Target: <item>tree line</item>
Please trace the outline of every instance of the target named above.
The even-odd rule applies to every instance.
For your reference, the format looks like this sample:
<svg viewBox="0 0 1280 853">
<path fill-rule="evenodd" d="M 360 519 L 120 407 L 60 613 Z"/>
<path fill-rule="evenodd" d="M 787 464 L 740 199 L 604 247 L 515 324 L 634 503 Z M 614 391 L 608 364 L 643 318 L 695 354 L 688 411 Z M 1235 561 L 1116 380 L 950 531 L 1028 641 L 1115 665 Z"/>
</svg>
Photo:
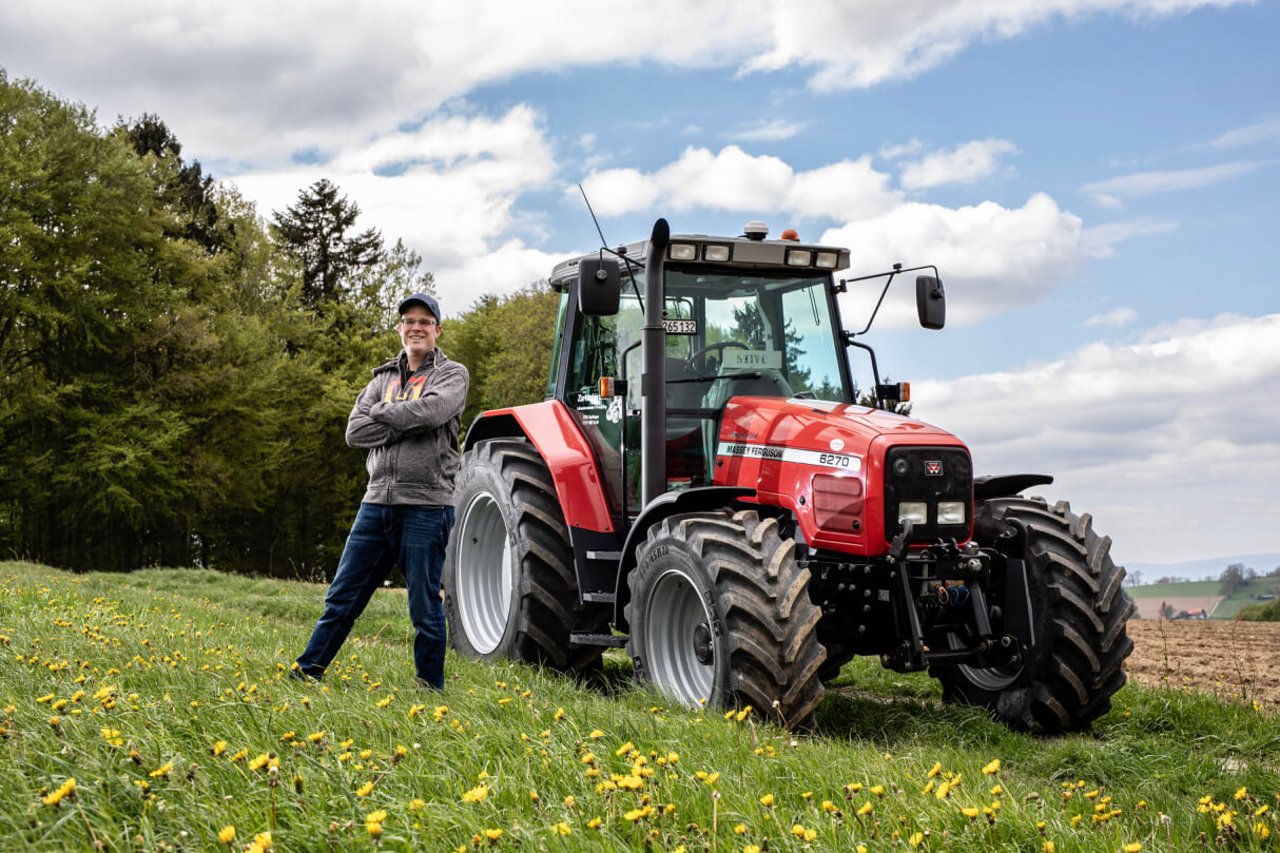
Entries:
<svg viewBox="0 0 1280 853">
<path fill-rule="evenodd" d="M 343 442 L 345 419 L 372 367 L 399 351 L 394 308 L 409 291 L 434 292 L 434 281 L 416 253 L 358 224 L 360 208 L 327 179 L 300 189 L 296 203 L 265 218 L 233 188 L 205 174 L 199 162 L 183 160 L 181 144 L 157 115 L 100 128 L 92 111 L 0 71 L 0 524 L 0 554 L 81 570 L 125 570 L 148 565 L 199 566 L 318 580 L 332 572 L 364 486 L 363 456 Z M 459 317 L 447 317 L 441 347 L 473 373 L 466 420 L 483 410 L 543 398 L 558 298 L 543 283 L 504 298 L 482 295 Z"/>
</svg>

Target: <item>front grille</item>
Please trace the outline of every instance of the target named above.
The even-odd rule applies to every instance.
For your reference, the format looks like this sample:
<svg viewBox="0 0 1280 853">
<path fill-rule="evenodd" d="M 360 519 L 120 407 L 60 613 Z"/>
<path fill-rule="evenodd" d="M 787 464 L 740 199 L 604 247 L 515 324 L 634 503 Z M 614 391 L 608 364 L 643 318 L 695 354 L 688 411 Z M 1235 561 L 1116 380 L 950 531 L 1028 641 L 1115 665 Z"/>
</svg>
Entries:
<svg viewBox="0 0 1280 853">
<path fill-rule="evenodd" d="M 966 449 L 951 447 L 899 446 L 889 450 L 885 459 L 885 536 L 891 540 L 900 532 L 899 509 L 902 502 L 922 502 L 927 505 L 927 521 L 923 524 L 914 524 L 912 542 L 930 541 L 940 538 L 966 539 L 972 520 L 972 462 Z M 961 501 L 965 504 L 964 524 L 938 524 L 938 503 L 948 501 Z"/>
</svg>

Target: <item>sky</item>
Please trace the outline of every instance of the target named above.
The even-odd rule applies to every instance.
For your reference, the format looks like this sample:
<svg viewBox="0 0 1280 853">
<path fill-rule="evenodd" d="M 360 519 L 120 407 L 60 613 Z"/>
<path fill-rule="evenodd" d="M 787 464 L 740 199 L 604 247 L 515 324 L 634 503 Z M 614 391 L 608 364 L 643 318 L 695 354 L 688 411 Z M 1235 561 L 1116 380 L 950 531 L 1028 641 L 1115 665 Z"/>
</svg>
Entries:
<svg viewBox="0 0 1280 853">
<path fill-rule="evenodd" d="M 1119 562 L 1170 563 L 1252 553 L 1280 565 L 1280 296 L 1280 4 L 1242 0 L 753 0 L 421 3 L 278 0 L 273 3 L 9 0 L 0 6 L 0 68 L 95 110 L 101 125 L 157 114 L 206 172 L 252 201 L 267 220 L 318 178 L 331 179 L 388 240 L 403 239 L 435 276 L 446 325 L 484 293 L 506 294 L 546 277 L 556 262 L 600 245 L 579 188 L 584 188 L 610 246 L 643 238 L 661 215 L 676 233 L 739 234 L 746 220 L 764 220 L 773 236 L 794 226 L 803 240 L 851 248 L 851 276 L 883 271 L 893 264 L 938 266 L 948 294 L 948 325 L 939 332 L 915 327 L 908 285 L 894 290 L 869 335 L 884 374 L 912 384 L 914 414 L 965 439 L 980 473 L 1049 473 L 1056 482 L 1035 492 L 1091 514 Z M 841 305 L 848 323 L 861 329 L 869 291 L 857 285 Z M 865 388 L 869 366 L 851 358 Z"/>
</svg>

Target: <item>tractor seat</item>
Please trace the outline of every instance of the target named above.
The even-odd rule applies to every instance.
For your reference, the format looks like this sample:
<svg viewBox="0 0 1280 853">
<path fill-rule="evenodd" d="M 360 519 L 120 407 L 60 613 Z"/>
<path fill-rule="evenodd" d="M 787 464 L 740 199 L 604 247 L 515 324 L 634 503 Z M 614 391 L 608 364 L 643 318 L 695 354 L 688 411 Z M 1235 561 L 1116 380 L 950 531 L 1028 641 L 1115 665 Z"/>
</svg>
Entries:
<svg viewBox="0 0 1280 853">
<path fill-rule="evenodd" d="M 703 406 L 719 411 L 734 396 L 759 396 L 788 398 L 794 396 L 794 392 L 787 381 L 777 369 L 753 369 L 726 373 L 717 377 L 703 398 Z"/>
</svg>

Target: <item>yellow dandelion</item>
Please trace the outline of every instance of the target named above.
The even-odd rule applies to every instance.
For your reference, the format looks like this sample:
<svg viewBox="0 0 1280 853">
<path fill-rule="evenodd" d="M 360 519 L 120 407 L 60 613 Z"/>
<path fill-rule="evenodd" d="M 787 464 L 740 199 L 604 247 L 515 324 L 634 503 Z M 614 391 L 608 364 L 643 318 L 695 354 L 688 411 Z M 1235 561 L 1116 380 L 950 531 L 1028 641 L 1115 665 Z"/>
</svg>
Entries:
<svg viewBox="0 0 1280 853">
<path fill-rule="evenodd" d="M 1056 853 L 1056 848 L 1055 843 L 1051 840 L 1045 840 L 1042 846 L 1042 853 Z"/>
<path fill-rule="evenodd" d="M 1234 795 L 1234 799 L 1239 800 L 1243 800 L 1247 798 L 1248 794 L 1247 787 L 1243 786 L 1236 791 Z"/>
<path fill-rule="evenodd" d="M 426 710 L 426 706 L 423 704 L 415 704 L 410 707 L 407 713 L 408 718 L 412 719 L 414 718 Z"/>
<path fill-rule="evenodd" d="M 371 794 L 374 788 L 374 783 L 371 781 L 365 783 L 356 790 L 356 795 L 361 798 L 365 798 Z"/>
<path fill-rule="evenodd" d="M 229 845 L 234 842 L 236 835 L 236 831 L 234 825 L 228 824 L 218 831 L 218 839 L 221 843 Z"/>
<path fill-rule="evenodd" d="M 881 797 L 885 794 L 885 789 L 883 785 L 876 785 L 869 789 L 870 793 L 877 797 Z"/>
<path fill-rule="evenodd" d="M 776 799 L 772 793 L 767 793 L 759 798 L 759 803 L 766 808 L 771 808 L 775 805 Z"/>
<path fill-rule="evenodd" d="M 154 770 L 149 774 L 151 778 L 164 778 L 173 770 L 173 762 L 168 762 Z"/>
<path fill-rule="evenodd" d="M 605 736 L 605 732 L 599 729 L 594 729 L 589 733 L 588 737 L 592 739 L 597 739 L 601 738 Z"/>
<path fill-rule="evenodd" d="M 916 832 L 909 837 L 908 842 L 909 846 L 913 848 L 918 847 L 922 842 L 924 837 L 922 832 Z"/>
<path fill-rule="evenodd" d="M 926 778 L 933 778 L 939 774 L 942 770 L 942 766 L 941 762 L 935 762 L 935 763 L 926 774 Z"/>
<path fill-rule="evenodd" d="M 868 801 L 858 808 L 856 813 L 860 816 L 866 816 L 871 814 L 874 810 L 872 803 Z"/>
<path fill-rule="evenodd" d="M 104 727 L 100 729 L 102 737 L 111 745 L 118 746 L 123 744 L 123 739 L 119 730 Z"/>
<path fill-rule="evenodd" d="M 69 777 L 62 785 L 42 798 L 42 802 L 47 805 L 58 805 L 65 798 L 70 795 L 75 791 L 77 784 L 74 777 Z"/>
<path fill-rule="evenodd" d="M 1143 849 L 1143 845 L 1137 841 L 1123 845 L 1122 850 L 1126 853 L 1139 853 Z"/>
<path fill-rule="evenodd" d="M 408 803 L 407 808 L 411 813 L 415 813 L 423 811 L 426 805 L 425 801 L 419 798 L 415 798 Z"/>
<path fill-rule="evenodd" d="M 593 830 L 598 829 L 602 826 L 603 820 L 599 817 L 594 817 L 589 820 L 587 824 L 588 828 Z"/>
<path fill-rule="evenodd" d="M 993 775 L 999 772 L 1001 768 L 1001 761 L 997 758 L 988 763 L 983 767 L 981 772 L 985 775 Z"/>
<path fill-rule="evenodd" d="M 485 784 L 481 784 L 463 793 L 462 801 L 466 803 L 474 803 L 483 802 L 489 796 L 489 787 Z"/>
<path fill-rule="evenodd" d="M 485 838 L 491 842 L 496 842 L 501 839 L 504 834 L 504 830 L 497 828 L 485 829 L 483 835 L 484 833 Z"/>
<path fill-rule="evenodd" d="M 551 829 L 552 834 L 556 834 L 562 836 L 567 836 L 572 834 L 572 828 L 566 821 L 560 821 L 554 825 Z"/>
</svg>

